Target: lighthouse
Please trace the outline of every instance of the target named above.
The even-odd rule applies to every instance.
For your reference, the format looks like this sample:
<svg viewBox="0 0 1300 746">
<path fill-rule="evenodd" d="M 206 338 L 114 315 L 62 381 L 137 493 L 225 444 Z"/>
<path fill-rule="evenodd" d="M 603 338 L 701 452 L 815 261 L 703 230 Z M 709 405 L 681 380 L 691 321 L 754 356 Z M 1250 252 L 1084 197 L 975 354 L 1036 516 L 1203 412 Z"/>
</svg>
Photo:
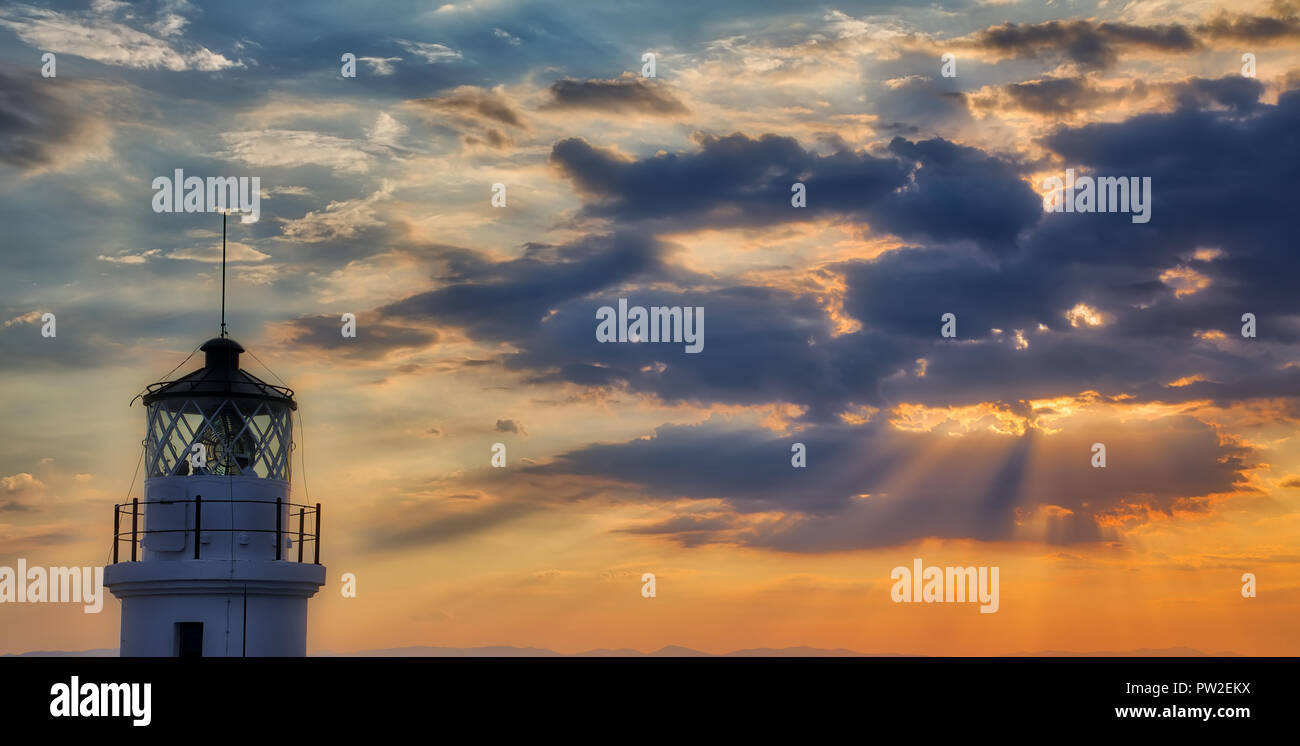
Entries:
<svg viewBox="0 0 1300 746">
<path fill-rule="evenodd" d="M 199 347 L 206 357 L 203 367 L 174 380 L 151 384 L 143 397 L 146 414 L 144 498 L 115 506 L 113 563 L 105 569 L 105 585 L 121 602 L 121 656 L 304 656 L 306 651 L 307 602 L 325 582 L 325 569 L 320 563 L 320 506 L 290 503 L 290 459 L 293 441 L 291 413 L 297 408 L 291 389 L 269 384 L 239 367 L 244 347 L 229 337 L 216 337 Z"/>
<path fill-rule="evenodd" d="M 142 397 L 146 415 L 143 498 L 114 506 L 113 562 L 105 569 L 104 584 L 121 601 L 121 656 L 165 657 L 305 656 L 308 601 L 325 582 L 325 568 L 320 563 L 321 505 L 290 503 L 293 414 L 297 407 L 292 389 L 267 383 L 239 366 L 244 348 L 224 331 L 224 265 L 222 333 L 199 347 L 205 356 L 203 367 L 180 377 L 148 386 Z"/>
</svg>

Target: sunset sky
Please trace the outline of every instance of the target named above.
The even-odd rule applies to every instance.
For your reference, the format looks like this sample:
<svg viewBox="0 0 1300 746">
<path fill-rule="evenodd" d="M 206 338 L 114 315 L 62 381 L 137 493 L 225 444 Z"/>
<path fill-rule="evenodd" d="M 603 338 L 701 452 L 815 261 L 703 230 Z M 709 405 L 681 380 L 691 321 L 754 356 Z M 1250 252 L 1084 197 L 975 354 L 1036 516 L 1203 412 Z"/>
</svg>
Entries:
<svg viewBox="0 0 1300 746">
<path fill-rule="evenodd" d="M 563 651 L 679 645 L 709 652 L 802 646 L 876 653 L 969 655 L 1187 647 L 1211 654 L 1300 655 L 1300 267 L 1295 186 L 1300 183 L 1300 2 L 1135 0 L 794 3 L 777 0 L 305 3 L 82 0 L 0 6 L 0 565 L 101 565 L 110 559 L 112 504 L 128 500 L 146 423 L 137 395 L 219 331 L 221 216 L 154 213 L 152 180 L 183 168 L 186 175 L 260 177 L 261 220 L 229 224 L 229 327 L 249 372 L 294 388 L 300 408 L 292 499 L 323 504 L 327 584 L 310 604 L 309 652 L 506 645 Z M 73 605 L 0 605 L 0 653 L 117 647 L 120 604 L 110 596 L 98 616 Z M 681 344 L 598 344 L 595 311 L 622 298 L 634 304 L 704 307 L 704 351 L 686 355 Z M 913 563 L 1000 567 L 1000 608 L 890 602 L 890 569 Z M 1152 178 L 1151 222 L 1120 214 L 1044 213 L 1042 181 L 1065 173 Z M 358 598 L 340 597 L 341 573 L 356 574 Z M 940 338 L 942 314 L 956 314 L 957 339 Z M 1258 597 L 1242 598 L 1242 573 L 1258 576 Z M 341 314 L 356 314 L 357 338 L 340 335 Z M 42 53 L 56 54 L 57 77 L 41 77 Z M 496 442 L 507 445 L 508 467 L 489 466 Z M 56 314 L 57 337 L 41 336 L 41 314 Z M 1092 468 L 1092 444 L 1106 444 L 1107 468 Z M 1242 338 L 1242 314 L 1256 315 L 1258 337 Z M 807 468 L 791 467 L 794 442 L 806 444 Z M 657 575 L 657 597 L 641 597 L 644 572 Z M 656 78 L 641 76 L 644 52 L 656 54 Z M 791 206 L 793 183 L 806 185 L 807 207 Z M 344 53 L 357 55 L 355 79 L 340 74 Z M 956 78 L 939 74 L 943 54 L 955 55 Z M 494 183 L 506 185 L 506 207 L 491 205 Z"/>
</svg>

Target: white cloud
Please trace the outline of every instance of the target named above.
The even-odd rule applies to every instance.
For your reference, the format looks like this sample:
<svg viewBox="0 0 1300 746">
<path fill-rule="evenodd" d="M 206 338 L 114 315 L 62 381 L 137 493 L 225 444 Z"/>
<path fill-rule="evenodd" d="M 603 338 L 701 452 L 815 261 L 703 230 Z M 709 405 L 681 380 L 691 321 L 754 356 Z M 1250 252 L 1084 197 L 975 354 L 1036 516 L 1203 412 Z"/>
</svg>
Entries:
<svg viewBox="0 0 1300 746">
<path fill-rule="evenodd" d="M 114 256 L 103 255 L 103 254 L 96 256 L 97 260 L 115 264 L 130 265 L 143 264 L 148 262 L 147 252 L 144 254 L 126 254 Z"/>
<path fill-rule="evenodd" d="M 852 17 L 838 10 L 833 9 L 824 15 L 823 19 L 838 38 L 847 39 L 862 37 L 873 40 L 885 40 L 902 38 L 907 35 L 906 30 L 891 17 L 873 17 L 870 21 Z"/>
<path fill-rule="evenodd" d="M 40 310 L 29 312 L 5 321 L 3 325 L 6 328 L 19 324 L 39 323 L 43 315 Z"/>
<path fill-rule="evenodd" d="M 62 13 L 19 3 L 0 11 L 0 27 L 10 28 L 24 43 L 41 50 L 81 57 L 106 64 L 132 68 L 150 69 L 214 71 L 244 65 L 199 45 L 178 41 L 174 43 L 115 21 L 108 17 L 118 9 L 118 3 L 99 3 L 86 13 Z M 150 26 L 155 32 L 168 37 L 179 35 L 186 21 L 176 13 L 166 13 Z"/>
<path fill-rule="evenodd" d="M 0 489 L 7 493 L 13 493 L 22 492 L 33 489 L 39 488 L 44 486 L 40 481 L 27 472 L 22 472 L 17 474 L 0 478 Z"/>
<path fill-rule="evenodd" d="M 398 40 L 399 44 L 409 52 L 423 58 L 427 63 L 436 63 L 462 58 L 461 52 L 452 49 L 442 44 L 414 42 L 405 40 Z"/>
<path fill-rule="evenodd" d="M 289 167 L 307 165 L 322 165 L 338 171 L 360 173 L 369 170 L 373 159 L 371 155 L 360 149 L 356 141 L 306 130 L 264 129 L 229 133 L 222 136 L 227 148 L 218 155 L 260 167 Z"/>
<path fill-rule="evenodd" d="M 371 142 L 387 147 L 394 148 L 400 147 L 397 141 L 408 133 L 408 128 L 399 121 L 386 112 L 381 112 L 372 128 L 368 129 L 366 133 Z"/>
<path fill-rule="evenodd" d="M 221 243 L 218 241 L 208 246 L 179 248 L 161 252 L 160 256 L 167 259 L 193 261 L 207 263 L 220 263 L 222 259 Z M 228 263 L 241 262 L 253 263 L 262 262 L 270 258 L 268 254 L 262 252 L 250 245 L 234 241 L 227 241 L 226 250 Z"/>
<path fill-rule="evenodd" d="M 97 260 L 120 265 L 140 265 L 155 259 L 166 259 L 207 263 L 220 263 L 222 256 L 220 240 L 208 245 L 170 249 L 166 250 L 152 249 L 133 254 L 123 252 L 116 255 L 97 255 Z M 235 241 L 227 241 L 226 251 L 228 262 L 257 263 L 270 259 L 269 255 L 247 244 Z"/>
<path fill-rule="evenodd" d="M 401 57 L 358 57 L 358 60 L 364 62 L 369 66 L 371 73 L 377 76 L 386 76 L 394 74 L 395 68 L 392 63 L 401 61 Z"/>
<path fill-rule="evenodd" d="M 264 189 L 262 193 L 264 199 L 273 197 L 281 194 L 295 196 L 309 196 L 312 192 L 310 188 L 303 186 L 291 186 L 278 186 Z"/>
<path fill-rule="evenodd" d="M 381 221 L 376 218 L 376 204 L 391 193 L 393 185 L 386 181 L 381 189 L 368 197 L 362 199 L 331 202 L 322 213 L 311 211 L 298 220 L 285 220 L 282 238 L 305 242 L 316 242 L 354 236 L 360 228 L 380 225 Z"/>
<path fill-rule="evenodd" d="M 175 13 L 167 13 L 162 16 L 148 27 L 161 37 L 175 36 L 181 34 L 184 28 L 188 23 L 187 19 Z"/>
<path fill-rule="evenodd" d="M 521 43 L 521 39 L 500 28 L 494 28 L 493 31 L 494 36 L 503 39 L 513 46 L 517 46 Z"/>
</svg>

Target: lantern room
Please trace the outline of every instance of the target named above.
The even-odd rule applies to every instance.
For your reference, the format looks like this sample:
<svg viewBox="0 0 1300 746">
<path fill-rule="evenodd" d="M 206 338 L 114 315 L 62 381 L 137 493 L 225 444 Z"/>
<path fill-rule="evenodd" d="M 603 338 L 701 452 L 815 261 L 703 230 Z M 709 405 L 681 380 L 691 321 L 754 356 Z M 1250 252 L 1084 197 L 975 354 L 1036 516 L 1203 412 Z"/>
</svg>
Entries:
<svg viewBox="0 0 1300 746">
<path fill-rule="evenodd" d="M 246 350 L 233 339 L 218 336 L 199 347 L 207 355 L 204 367 L 175 380 L 151 384 L 142 399 L 147 411 L 147 433 L 145 441 L 146 478 L 199 475 L 255 477 L 289 482 L 293 438 L 291 412 L 297 408 L 291 389 L 270 384 L 239 368 L 239 356 Z"/>
</svg>

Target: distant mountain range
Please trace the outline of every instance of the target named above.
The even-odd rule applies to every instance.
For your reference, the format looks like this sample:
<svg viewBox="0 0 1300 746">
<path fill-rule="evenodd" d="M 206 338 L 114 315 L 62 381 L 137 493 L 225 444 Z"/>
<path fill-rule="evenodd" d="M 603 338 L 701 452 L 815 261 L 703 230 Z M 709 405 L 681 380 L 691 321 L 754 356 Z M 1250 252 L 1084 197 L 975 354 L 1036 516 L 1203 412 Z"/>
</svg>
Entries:
<svg viewBox="0 0 1300 746">
<path fill-rule="evenodd" d="M 0 657 L 117 657 L 119 654 L 119 649 L 93 649 L 78 651 L 32 651 L 16 654 L 6 654 Z"/>
<path fill-rule="evenodd" d="M 573 654 L 564 654 L 548 649 L 529 647 L 494 646 L 467 648 L 457 648 L 422 646 L 368 650 L 345 653 L 337 653 L 330 651 L 319 651 L 313 655 L 324 657 L 572 657 L 866 657 L 872 655 L 845 649 L 830 650 L 806 647 L 744 649 L 718 655 L 679 646 L 667 646 L 648 653 L 629 648 L 615 649 L 595 649 Z"/>
<path fill-rule="evenodd" d="M 903 657 L 908 654 L 890 653 L 865 653 L 844 649 L 824 649 L 808 647 L 766 648 L 742 649 L 718 655 L 679 646 L 667 646 L 648 653 L 629 648 L 613 649 L 595 649 L 573 654 L 564 654 L 548 649 L 529 647 L 495 646 L 463 648 L 423 646 L 410 646 L 341 653 L 330 651 L 316 651 L 311 657 Z M 1142 648 L 1125 651 L 1096 651 L 1084 652 L 1054 650 L 1012 653 L 1002 657 L 1206 657 L 1239 657 L 1235 652 L 1221 652 L 1210 654 L 1188 647 Z M 119 649 L 91 649 L 80 651 L 37 651 L 6 655 L 1 657 L 116 657 Z"/>
</svg>

